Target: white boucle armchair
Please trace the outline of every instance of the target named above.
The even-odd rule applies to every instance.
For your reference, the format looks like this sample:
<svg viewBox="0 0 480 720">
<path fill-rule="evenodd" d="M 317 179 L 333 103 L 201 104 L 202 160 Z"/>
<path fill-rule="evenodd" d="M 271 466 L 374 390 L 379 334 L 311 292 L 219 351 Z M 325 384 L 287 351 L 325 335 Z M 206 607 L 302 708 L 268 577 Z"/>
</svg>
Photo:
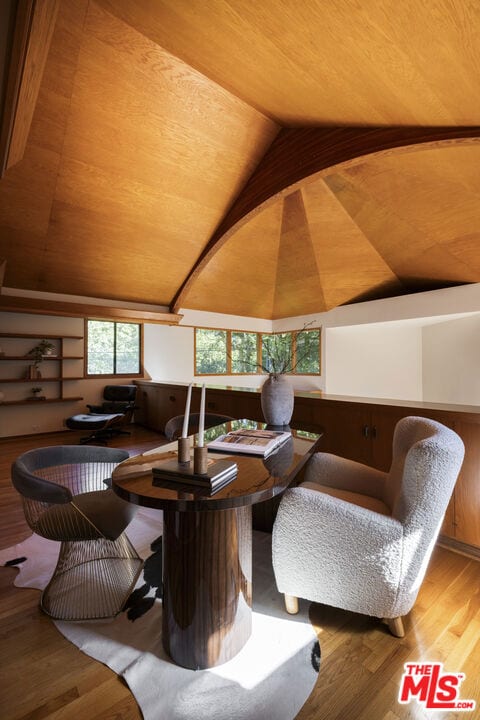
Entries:
<svg viewBox="0 0 480 720">
<path fill-rule="evenodd" d="M 308 464 L 303 484 L 286 491 L 281 501 L 273 530 L 273 564 L 278 590 L 285 594 L 287 612 L 298 612 L 298 597 L 344 609 L 385 619 L 392 633 L 400 637 L 404 635 L 402 617 L 408 613 L 414 604 L 463 461 L 464 451 L 463 442 L 456 433 L 437 422 L 419 417 L 406 417 L 398 422 L 394 432 L 392 465 L 388 473 L 327 453 L 315 453 Z"/>
</svg>

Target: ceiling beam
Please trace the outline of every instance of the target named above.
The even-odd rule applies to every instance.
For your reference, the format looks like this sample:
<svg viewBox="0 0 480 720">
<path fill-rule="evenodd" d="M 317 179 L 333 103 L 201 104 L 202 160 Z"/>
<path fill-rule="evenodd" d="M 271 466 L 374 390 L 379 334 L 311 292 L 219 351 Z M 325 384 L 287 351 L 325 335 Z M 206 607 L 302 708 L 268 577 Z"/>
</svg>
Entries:
<svg viewBox="0 0 480 720">
<path fill-rule="evenodd" d="M 10 3 L 11 17 L 4 40 L 6 48 L 5 59 L 5 69 L 3 81 L 5 89 L 4 96 L 5 100 L 2 110 L 0 138 L 0 178 L 11 167 L 20 161 L 23 157 L 43 74 L 58 11 L 59 0 L 17 0 L 17 3 Z"/>
<path fill-rule="evenodd" d="M 10 312 L 85 318 L 96 319 L 108 319 L 120 321 L 172 325 L 177 325 L 184 315 L 179 314 L 167 313 L 99 305 L 56 301 L 6 295 L 0 295 L 0 311 Z"/>
<path fill-rule="evenodd" d="M 334 168 L 345 167 L 354 164 L 367 155 L 397 153 L 455 144 L 480 143 L 480 127 L 401 127 L 325 128 L 284 129 L 279 133 L 253 174 L 199 256 L 187 277 L 173 299 L 170 308 L 175 312 L 183 307 L 190 288 L 207 263 L 233 233 L 255 214 L 259 213 L 280 195 L 288 195 L 309 181 L 322 176 Z"/>
</svg>

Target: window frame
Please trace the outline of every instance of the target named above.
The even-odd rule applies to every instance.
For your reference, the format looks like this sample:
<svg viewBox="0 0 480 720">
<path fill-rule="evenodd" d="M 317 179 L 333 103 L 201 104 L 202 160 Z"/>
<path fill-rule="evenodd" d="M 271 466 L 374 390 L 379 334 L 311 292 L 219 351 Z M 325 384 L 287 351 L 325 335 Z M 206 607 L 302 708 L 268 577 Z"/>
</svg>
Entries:
<svg viewBox="0 0 480 720">
<path fill-rule="evenodd" d="M 200 326 L 193 326 L 194 333 L 193 354 L 194 376 L 199 377 L 251 376 L 268 374 L 261 367 L 263 348 L 262 337 L 285 334 L 291 334 L 292 340 L 292 363 L 296 365 L 297 345 L 296 339 L 298 335 L 310 332 L 318 332 L 319 337 L 318 350 L 318 361 L 319 371 L 312 373 L 294 371 L 285 374 L 293 376 L 321 376 L 322 372 L 321 358 L 322 336 L 322 326 L 312 328 L 295 330 L 287 330 L 276 332 L 268 332 Z M 197 369 L 197 330 L 218 331 L 226 333 L 226 371 L 221 373 L 200 373 Z M 257 367 L 251 372 L 247 372 L 237 373 L 232 371 L 232 333 L 247 333 L 256 335 L 257 345 Z"/>
<path fill-rule="evenodd" d="M 144 357 L 144 323 L 121 319 L 112 319 L 89 317 L 84 318 L 84 379 L 91 379 L 114 378 L 132 378 L 143 377 L 144 373 L 143 365 Z M 114 367 L 116 364 L 116 345 L 117 337 L 116 326 L 120 324 L 124 325 L 129 324 L 138 326 L 139 332 L 139 343 L 138 347 L 139 363 L 139 371 L 136 373 L 119 373 L 115 372 L 111 373 L 88 373 L 89 321 L 109 323 L 114 325 L 115 329 L 114 334 Z"/>
</svg>

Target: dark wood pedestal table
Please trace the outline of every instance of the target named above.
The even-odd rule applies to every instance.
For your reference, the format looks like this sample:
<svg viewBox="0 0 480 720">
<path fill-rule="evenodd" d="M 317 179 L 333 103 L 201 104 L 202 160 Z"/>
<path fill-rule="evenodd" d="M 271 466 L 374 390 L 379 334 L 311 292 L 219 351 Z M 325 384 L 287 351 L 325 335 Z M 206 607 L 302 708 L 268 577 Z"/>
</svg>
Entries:
<svg viewBox="0 0 480 720">
<path fill-rule="evenodd" d="M 163 510 L 163 614 L 162 635 L 163 647 L 176 664 L 191 669 L 204 669 L 224 663 L 236 655 L 247 641 L 251 633 L 252 578 L 252 505 L 276 497 L 292 484 L 311 453 L 317 451 L 319 435 L 311 435 L 308 439 L 296 436 L 296 431 L 292 431 L 292 438 L 266 459 L 244 455 L 221 455 L 238 463 L 238 474 L 234 480 L 212 496 L 202 495 L 203 491 L 183 486 L 160 487 L 152 485 L 152 468 L 169 457 L 176 457 L 176 442 L 123 461 L 112 473 L 113 489 L 122 498 L 139 505 Z"/>
</svg>

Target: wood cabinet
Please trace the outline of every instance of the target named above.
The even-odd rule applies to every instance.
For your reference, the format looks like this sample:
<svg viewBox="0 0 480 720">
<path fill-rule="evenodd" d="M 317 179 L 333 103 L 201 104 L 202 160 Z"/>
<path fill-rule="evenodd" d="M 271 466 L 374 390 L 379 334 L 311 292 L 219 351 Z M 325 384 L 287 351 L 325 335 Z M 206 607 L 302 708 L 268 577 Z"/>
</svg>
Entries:
<svg viewBox="0 0 480 720">
<path fill-rule="evenodd" d="M 402 417 L 417 415 L 435 420 L 454 430 L 463 440 L 465 447 L 465 459 L 441 529 L 441 538 L 460 551 L 470 552 L 472 547 L 480 548 L 480 415 L 470 409 L 462 410 L 437 409 L 426 406 L 375 405 L 359 402 L 336 402 L 327 400 L 318 404 L 318 420 L 324 427 L 323 451 L 330 452 L 370 465 L 384 471 L 388 471 L 392 457 L 392 443 L 395 426 Z"/>
<path fill-rule="evenodd" d="M 465 445 L 465 456 L 460 475 L 455 488 L 453 499 L 453 506 L 450 510 L 450 516 L 447 512 L 446 521 L 450 521 L 451 525 L 448 535 L 456 540 L 473 546 L 480 547 L 480 424 L 467 419 L 458 418 L 452 422 L 453 428 L 461 437 Z"/>
<path fill-rule="evenodd" d="M 380 407 L 359 403 L 330 402 L 325 403 L 321 402 L 318 411 L 318 417 L 314 417 L 314 424 L 323 426 L 324 431 L 322 450 L 364 463 L 383 471 L 389 470 L 392 458 L 392 444 L 394 428 L 399 420 L 407 415 L 412 414 L 409 409 L 385 406 Z"/>
<path fill-rule="evenodd" d="M 442 539 L 456 549 L 480 556 L 480 408 L 422 403 L 327 396 L 314 393 L 297 393 L 292 424 L 314 432 L 323 432 L 319 449 L 370 465 L 384 471 L 390 468 L 394 427 L 403 416 L 416 415 L 436 420 L 456 431 L 465 443 L 465 459 L 442 528 Z M 146 400 L 141 423 L 163 433 L 165 421 L 175 414 L 183 414 L 187 385 L 137 381 L 141 396 Z M 263 420 L 259 391 L 215 386 L 207 389 L 206 399 L 208 411 L 257 420 Z M 192 411 L 198 411 L 200 387 L 196 385 L 192 397 Z"/>
<path fill-rule="evenodd" d="M 164 433 L 165 424 L 171 417 L 184 414 L 188 386 L 183 384 L 169 384 L 153 383 L 146 381 L 136 381 L 138 388 L 136 404 L 138 408 L 135 413 L 135 422 L 148 428 Z M 262 421 L 263 419 L 258 393 L 250 391 L 229 392 L 224 389 L 208 388 L 206 395 L 206 412 L 228 415 L 234 417 L 242 417 Z M 199 412 L 201 387 L 198 385 L 193 388 L 191 403 L 191 412 Z"/>
<path fill-rule="evenodd" d="M 164 433 L 166 423 L 170 418 L 184 413 L 186 400 L 187 390 L 186 386 L 177 386 L 173 385 L 165 386 L 161 386 L 157 384 L 151 385 L 139 383 L 139 387 L 136 400 L 135 422 L 158 432 Z M 196 410 L 193 402 L 192 402 L 192 413 Z"/>
<path fill-rule="evenodd" d="M 0 355 L 0 388 L 4 396 L 1 405 L 31 405 L 33 396 L 9 398 L 8 389 L 19 385 L 25 386 L 27 393 L 32 387 L 48 385 L 54 388 L 53 393 L 49 393 L 43 400 L 34 402 L 70 402 L 84 399 L 74 394 L 75 382 L 83 379 L 83 363 L 81 367 L 81 374 L 78 373 L 78 363 L 72 367 L 72 361 L 83 361 L 83 337 L 79 336 L 17 333 L 0 333 L 1 350 Z M 42 369 L 41 375 L 36 377 L 28 377 L 28 371 L 33 365 L 34 359 L 27 353 L 43 339 L 49 340 L 54 347 L 52 354 L 43 356 L 41 361 Z"/>
</svg>

